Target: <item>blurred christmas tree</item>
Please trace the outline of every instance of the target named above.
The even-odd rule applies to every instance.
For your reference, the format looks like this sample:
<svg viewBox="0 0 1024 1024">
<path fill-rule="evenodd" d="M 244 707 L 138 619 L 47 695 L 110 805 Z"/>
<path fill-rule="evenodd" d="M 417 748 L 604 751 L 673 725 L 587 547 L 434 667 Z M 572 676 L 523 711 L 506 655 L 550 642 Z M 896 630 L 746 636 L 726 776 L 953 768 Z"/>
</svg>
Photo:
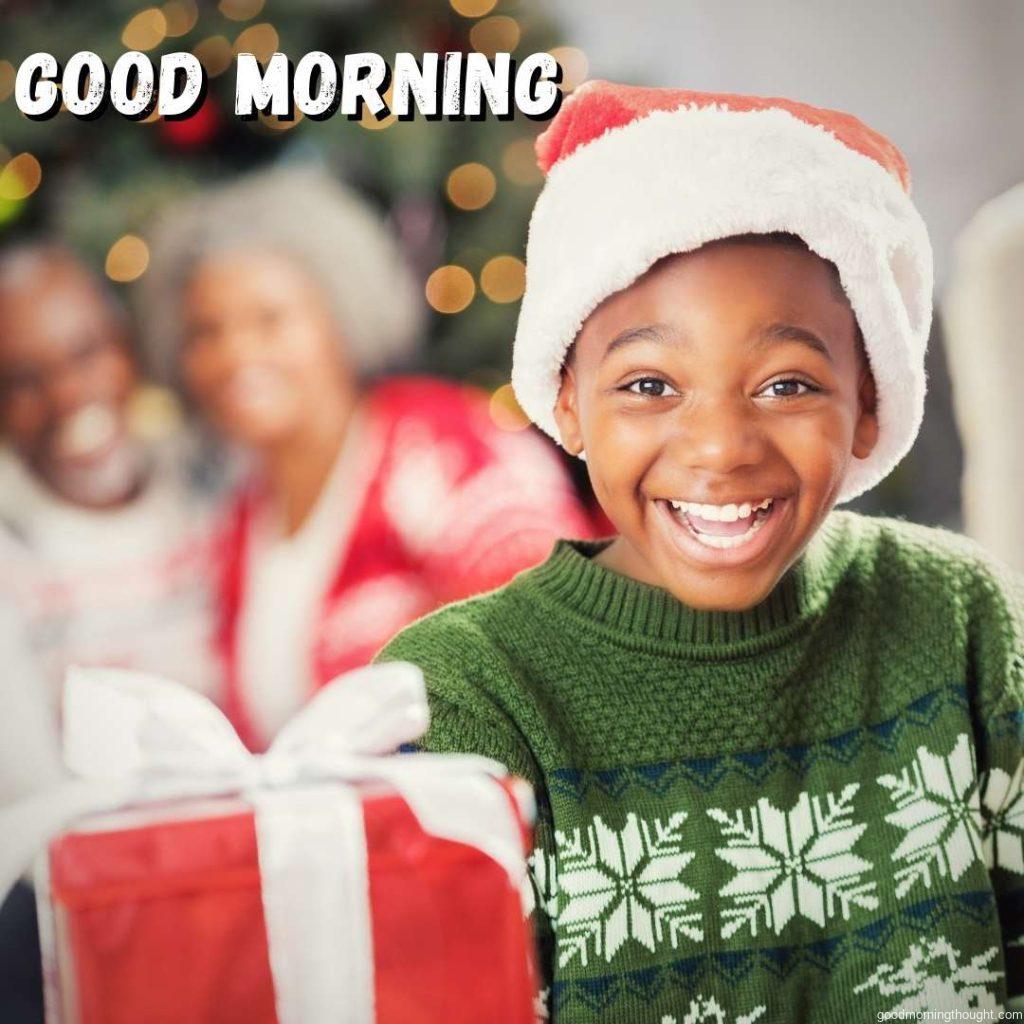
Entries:
<svg viewBox="0 0 1024 1024">
<path fill-rule="evenodd" d="M 233 116 L 234 54 L 244 49 L 264 59 L 278 49 L 297 59 L 308 50 L 324 50 L 339 60 L 347 52 L 373 51 L 389 60 L 396 51 L 554 52 L 566 68 L 565 89 L 586 76 L 584 55 L 563 43 L 550 21 L 527 0 L 221 0 L 217 5 L 178 0 L 147 8 L 117 0 L 85 5 L 19 0 L 1 5 L 0 104 L 0 242 L 26 231 L 45 230 L 67 237 L 114 280 L 126 285 L 146 271 L 145 226 L 162 203 L 200 185 L 276 160 L 317 157 L 387 210 L 425 287 L 426 298 L 435 311 L 425 361 L 431 370 L 472 378 L 490 387 L 507 380 L 511 337 L 523 281 L 522 258 L 529 212 L 540 184 L 531 146 L 541 126 L 519 115 L 512 121 L 452 122 L 344 120 L 282 122 L 270 116 L 246 123 Z M 79 49 L 95 50 L 109 66 L 128 48 L 147 52 L 155 61 L 162 52 L 192 50 L 206 67 L 211 85 L 204 106 L 188 120 L 130 122 L 110 110 L 96 121 L 81 122 L 63 110 L 48 122 L 34 122 L 19 114 L 13 96 L 15 69 L 25 56 L 42 49 L 62 62 Z"/>
</svg>

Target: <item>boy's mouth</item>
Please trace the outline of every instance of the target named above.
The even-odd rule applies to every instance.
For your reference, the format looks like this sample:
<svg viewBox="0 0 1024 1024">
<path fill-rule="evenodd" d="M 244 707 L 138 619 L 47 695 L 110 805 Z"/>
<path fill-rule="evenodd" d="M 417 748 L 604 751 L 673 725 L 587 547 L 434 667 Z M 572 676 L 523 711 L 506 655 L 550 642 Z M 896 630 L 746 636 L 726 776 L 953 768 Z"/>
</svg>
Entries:
<svg viewBox="0 0 1024 1024">
<path fill-rule="evenodd" d="M 736 548 L 751 540 L 771 514 L 774 500 L 769 497 L 758 501 L 739 504 L 714 505 L 671 500 L 669 504 L 675 516 L 687 527 L 698 541 L 708 547 L 719 549 Z"/>
<path fill-rule="evenodd" d="M 668 522 L 673 542 L 693 559 L 711 566 L 737 566 L 760 557 L 772 544 L 788 500 L 780 497 L 757 497 L 737 503 L 714 505 L 693 502 L 683 499 L 663 499 L 656 502 Z"/>
</svg>

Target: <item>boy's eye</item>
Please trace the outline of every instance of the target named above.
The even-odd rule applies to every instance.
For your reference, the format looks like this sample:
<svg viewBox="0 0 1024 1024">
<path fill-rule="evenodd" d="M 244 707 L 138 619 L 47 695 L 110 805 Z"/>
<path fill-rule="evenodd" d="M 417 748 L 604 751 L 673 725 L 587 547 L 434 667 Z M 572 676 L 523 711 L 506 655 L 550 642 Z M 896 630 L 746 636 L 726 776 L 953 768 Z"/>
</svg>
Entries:
<svg viewBox="0 0 1024 1024">
<path fill-rule="evenodd" d="M 794 378 L 788 378 L 774 381 L 767 385 L 760 394 L 771 398 L 784 398 L 795 397 L 819 390 L 805 381 Z"/>
<path fill-rule="evenodd" d="M 665 381 L 659 378 L 649 377 L 643 377 L 632 382 L 624 388 L 629 392 L 649 397 L 661 397 L 680 394 Z"/>
</svg>

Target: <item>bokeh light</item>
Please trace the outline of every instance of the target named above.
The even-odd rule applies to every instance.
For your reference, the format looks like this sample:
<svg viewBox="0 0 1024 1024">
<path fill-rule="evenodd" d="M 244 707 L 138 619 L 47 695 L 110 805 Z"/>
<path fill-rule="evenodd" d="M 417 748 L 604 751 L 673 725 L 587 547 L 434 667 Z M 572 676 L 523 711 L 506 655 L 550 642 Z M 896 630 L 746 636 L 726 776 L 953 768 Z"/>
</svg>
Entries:
<svg viewBox="0 0 1024 1024">
<path fill-rule="evenodd" d="M 16 78 L 16 70 L 11 62 L 3 58 L 0 62 L 0 101 L 6 100 L 10 96 L 14 89 Z"/>
<path fill-rule="evenodd" d="M 573 91 L 589 77 L 589 62 L 585 53 L 580 48 L 569 46 L 554 47 L 549 51 L 562 68 L 563 74 L 560 86 L 561 90 L 566 93 Z"/>
<path fill-rule="evenodd" d="M 433 271 L 427 280 L 425 288 L 426 299 L 430 306 L 439 313 L 452 314 L 460 312 L 470 305 L 475 295 L 475 285 L 473 277 L 464 267 L 451 264 L 440 267 Z"/>
<path fill-rule="evenodd" d="M 231 20 L 240 21 L 248 20 L 258 15 L 264 7 L 264 0 L 220 0 L 218 8 L 223 15 Z"/>
<path fill-rule="evenodd" d="M 220 0 L 216 7 L 224 17 L 228 17 L 234 22 L 247 22 L 251 17 L 255 17 L 263 8 L 263 0 Z"/>
<path fill-rule="evenodd" d="M 493 172 L 485 165 L 475 162 L 468 162 L 457 167 L 449 174 L 446 184 L 446 194 L 453 205 L 462 210 L 478 210 L 487 205 L 494 197 L 497 183 Z"/>
<path fill-rule="evenodd" d="M 108 251 L 105 263 L 105 271 L 108 277 L 115 282 L 124 283 L 134 281 L 144 273 L 149 263 L 149 250 L 144 240 L 135 235 L 127 234 L 118 239 Z"/>
<path fill-rule="evenodd" d="M 270 23 L 264 22 L 249 27 L 242 31 L 235 40 L 234 47 L 234 54 L 245 52 L 252 53 L 262 63 L 266 63 L 279 48 L 279 37 L 276 29 Z"/>
<path fill-rule="evenodd" d="M 480 274 L 481 291 L 494 303 L 508 303 L 517 301 L 523 294 L 525 287 L 525 265 L 522 260 L 510 255 L 499 255 L 487 261 Z"/>
<path fill-rule="evenodd" d="M 519 405 L 517 401 L 511 384 L 505 384 L 495 390 L 491 396 L 489 404 L 489 411 L 492 421 L 501 429 L 512 432 L 524 430 L 529 427 L 530 421 Z"/>
<path fill-rule="evenodd" d="M 364 108 L 363 113 L 358 123 L 364 128 L 371 131 L 379 131 L 390 127 L 397 119 L 395 115 L 390 113 L 384 118 L 379 120 L 370 112 L 368 108 Z"/>
<path fill-rule="evenodd" d="M 175 393 L 169 389 L 151 385 L 143 385 L 134 389 L 126 411 L 129 426 L 132 436 L 149 442 L 159 442 L 175 435 L 184 423 L 184 411 Z"/>
<path fill-rule="evenodd" d="M 511 142 L 503 150 L 501 163 L 503 172 L 508 179 L 515 184 L 525 186 L 533 186 L 538 184 L 543 180 L 543 176 L 537 164 L 537 159 L 535 149 L 535 141 L 533 137 L 526 137 Z"/>
<path fill-rule="evenodd" d="M 0 200 L 8 202 L 17 202 L 23 200 L 35 192 L 41 183 L 42 175 L 41 165 L 36 157 L 30 153 L 24 152 L 17 155 L 7 162 L 0 173 Z"/>
<path fill-rule="evenodd" d="M 161 7 L 166 21 L 166 33 L 168 37 L 176 38 L 187 34 L 195 25 L 198 18 L 198 7 L 195 0 L 170 0 Z"/>
<path fill-rule="evenodd" d="M 452 8 L 459 14 L 468 18 L 474 18 L 481 17 L 489 13 L 496 6 L 497 0 L 450 0 Z"/>
<path fill-rule="evenodd" d="M 513 52 L 520 42 L 520 27 L 513 18 L 501 15 L 486 18 L 476 23 L 470 31 L 470 41 L 473 48 L 491 58 L 498 52 Z"/>
<path fill-rule="evenodd" d="M 162 10 L 151 6 L 132 17 L 125 27 L 121 38 L 124 45 L 128 50 L 148 51 L 158 46 L 165 38 L 167 34 L 167 20 Z"/>
<path fill-rule="evenodd" d="M 232 60 L 233 53 L 231 44 L 227 38 L 221 35 L 215 35 L 202 40 L 193 50 L 193 54 L 197 57 L 211 79 L 217 77 L 229 68 Z"/>
<path fill-rule="evenodd" d="M 285 120 L 276 116 L 262 111 L 258 113 L 258 121 L 265 127 L 276 132 L 285 132 L 295 127 L 304 117 L 301 111 L 296 108 L 294 111 L 294 116 L 292 120 Z"/>
</svg>

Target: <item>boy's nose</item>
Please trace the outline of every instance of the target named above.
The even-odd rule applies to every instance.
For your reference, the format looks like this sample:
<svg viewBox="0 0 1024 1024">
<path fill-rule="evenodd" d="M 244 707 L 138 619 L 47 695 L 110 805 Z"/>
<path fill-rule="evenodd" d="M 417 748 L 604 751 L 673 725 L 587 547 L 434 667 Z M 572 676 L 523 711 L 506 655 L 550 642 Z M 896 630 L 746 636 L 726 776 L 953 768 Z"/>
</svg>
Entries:
<svg viewBox="0 0 1024 1024">
<path fill-rule="evenodd" d="M 672 440 L 673 456 L 692 469 L 724 474 L 758 464 L 765 459 L 765 440 L 745 402 L 714 401 L 683 411 L 675 434 Z"/>
</svg>

